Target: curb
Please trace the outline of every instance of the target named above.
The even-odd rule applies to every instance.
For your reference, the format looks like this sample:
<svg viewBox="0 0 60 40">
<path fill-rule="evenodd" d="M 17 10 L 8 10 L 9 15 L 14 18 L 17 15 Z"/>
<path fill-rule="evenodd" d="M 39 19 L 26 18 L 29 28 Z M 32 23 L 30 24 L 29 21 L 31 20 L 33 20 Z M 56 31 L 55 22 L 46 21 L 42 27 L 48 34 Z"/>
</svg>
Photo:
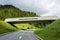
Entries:
<svg viewBox="0 0 60 40">
<path fill-rule="evenodd" d="M 34 33 L 34 34 L 39 40 L 43 40 L 43 39 L 39 37 L 39 36 Z"/>
<path fill-rule="evenodd" d="M 9 34 L 14 32 L 8 32 L 6 33 L 0 34 L 0 37 L 8 34 Z M 17 31 L 13 31 L 15 32 Z"/>
<path fill-rule="evenodd" d="M 11 32 L 0 34 L 0 37 L 8 34 L 9 33 Z"/>
</svg>

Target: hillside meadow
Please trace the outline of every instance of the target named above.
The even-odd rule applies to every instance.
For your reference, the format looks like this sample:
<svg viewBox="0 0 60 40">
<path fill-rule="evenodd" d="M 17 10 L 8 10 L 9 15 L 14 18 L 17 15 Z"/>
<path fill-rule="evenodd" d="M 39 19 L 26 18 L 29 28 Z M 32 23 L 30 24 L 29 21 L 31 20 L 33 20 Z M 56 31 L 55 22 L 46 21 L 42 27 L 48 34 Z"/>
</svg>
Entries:
<svg viewBox="0 0 60 40">
<path fill-rule="evenodd" d="M 52 23 L 46 26 L 46 28 L 45 28 L 41 30 L 42 29 L 36 30 L 35 29 L 34 33 L 44 40 L 60 40 L 60 20 L 57 20 Z"/>
</svg>

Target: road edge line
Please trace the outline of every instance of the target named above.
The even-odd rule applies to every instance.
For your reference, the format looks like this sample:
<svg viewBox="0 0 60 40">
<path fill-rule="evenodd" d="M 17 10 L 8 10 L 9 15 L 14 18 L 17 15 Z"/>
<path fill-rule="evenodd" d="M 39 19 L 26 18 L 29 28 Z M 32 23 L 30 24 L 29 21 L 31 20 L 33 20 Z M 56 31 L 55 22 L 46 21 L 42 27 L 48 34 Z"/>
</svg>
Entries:
<svg viewBox="0 0 60 40">
<path fill-rule="evenodd" d="M 34 34 L 39 40 L 43 40 L 43 39 L 34 33 Z"/>
<path fill-rule="evenodd" d="M 0 37 L 8 34 L 12 32 L 9 32 L 7 33 L 0 34 Z"/>
</svg>

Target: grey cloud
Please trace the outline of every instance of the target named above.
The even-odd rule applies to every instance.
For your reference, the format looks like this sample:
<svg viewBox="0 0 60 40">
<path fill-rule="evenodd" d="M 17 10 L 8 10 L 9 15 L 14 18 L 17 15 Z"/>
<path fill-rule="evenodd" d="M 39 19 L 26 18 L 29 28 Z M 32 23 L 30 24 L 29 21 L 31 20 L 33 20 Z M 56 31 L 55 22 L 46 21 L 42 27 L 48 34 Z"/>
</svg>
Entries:
<svg viewBox="0 0 60 40">
<path fill-rule="evenodd" d="M 20 9 L 27 11 L 31 11 L 35 12 L 39 15 L 44 16 L 59 16 L 60 14 L 60 0 L 0 0 L 0 4 L 10 4 L 15 6 Z"/>
</svg>

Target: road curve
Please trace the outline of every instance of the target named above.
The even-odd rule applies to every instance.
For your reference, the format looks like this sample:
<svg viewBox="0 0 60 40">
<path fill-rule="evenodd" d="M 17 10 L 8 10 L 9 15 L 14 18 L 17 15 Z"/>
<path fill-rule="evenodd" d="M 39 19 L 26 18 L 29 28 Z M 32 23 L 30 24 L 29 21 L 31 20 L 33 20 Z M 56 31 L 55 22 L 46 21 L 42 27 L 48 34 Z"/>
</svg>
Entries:
<svg viewBox="0 0 60 40">
<path fill-rule="evenodd" d="M 36 37 L 33 33 L 33 31 L 29 30 L 25 31 L 20 31 L 11 33 L 0 37 L 0 40 L 40 40 L 37 38 Z"/>
</svg>

